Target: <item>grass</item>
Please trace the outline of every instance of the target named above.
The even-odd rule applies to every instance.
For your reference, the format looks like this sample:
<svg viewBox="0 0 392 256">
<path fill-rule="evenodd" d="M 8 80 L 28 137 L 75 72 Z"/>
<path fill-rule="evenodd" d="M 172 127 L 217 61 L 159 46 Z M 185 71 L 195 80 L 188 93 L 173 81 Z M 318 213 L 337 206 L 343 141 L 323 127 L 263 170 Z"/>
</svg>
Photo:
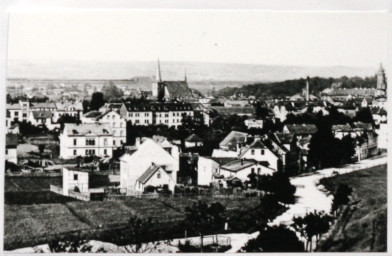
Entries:
<svg viewBox="0 0 392 256">
<path fill-rule="evenodd" d="M 97 234 L 110 230 L 118 229 L 126 224 L 132 214 L 145 218 L 150 217 L 156 222 L 162 223 L 161 227 L 166 227 L 165 229 L 169 230 L 181 222 L 184 217 L 184 208 L 199 200 L 205 201 L 209 203 L 215 202 L 219 202 L 226 206 L 228 213 L 240 209 L 249 209 L 259 202 L 259 198 L 223 198 L 201 197 L 190 198 L 186 197 L 180 198 L 166 198 L 150 199 L 130 198 L 126 200 L 116 201 L 94 201 L 88 202 L 76 201 L 52 204 L 20 205 L 5 205 L 5 219 L 4 248 L 8 250 L 45 243 L 48 237 L 60 237 L 68 232 L 81 232 L 91 239 L 97 237 Z"/>
<path fill-rule="evenodd" d="M 343 175 L 322 179 L 321 182 L 329 191 L 333 192 L 339 184 L 348 184 L 353 190 L 353 198 L 349 204 L 339 217 L 336 223 L 329 233 L 327 238 L 320 245 L 319 250 L 333 252 L 337 251 L 344 252 L 363 252 L 370 251 L 385 252 L 387 248 L 387 165 L 383 165 Z"/>
</svg>

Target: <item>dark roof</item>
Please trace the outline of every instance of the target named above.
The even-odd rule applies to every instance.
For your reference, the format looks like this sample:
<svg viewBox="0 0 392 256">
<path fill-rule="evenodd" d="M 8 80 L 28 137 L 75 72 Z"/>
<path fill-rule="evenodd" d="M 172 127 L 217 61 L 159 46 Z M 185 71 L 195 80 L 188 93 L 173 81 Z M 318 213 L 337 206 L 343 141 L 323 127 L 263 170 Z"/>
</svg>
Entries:
<svg viewBox="0 0 392 256">
<path fill-rule="evenodd" d="M 214 106 L 209 109 L 211 109 L 217 113 L 219 115 L 254 115 L 255 111 L 256 110 L 252 107 L 218 107 Z"/>
<path fill-rule="evenodd" d="M 84 113 L 84 117 L 90 118 L 94 118 L 99 116 L 103 114 L 99 111 L 91 111 L 89 112 L 85 114 Z"/>
<path fill-rule="evenodd" d="M 151 111 L 157 112 L 178 111 L 192 111 L 193 109 L 191 104 L 187 103 L 135 103 L 125 102 L 124 104 L 128 112 L 153 112 Z"/>
<path fill-rule="evenodd" d="M 236 147 L 237 143 L 244 143 L 248 134 L 246 133 L 234 131 L 231 131 L 224 139 L 219 145 L 221 147 L 227 147 L 231 149 L 232 147 Z"/>
<path fill-rule="evenodd" d="M 283 144 L 291 144 L 293 140 L 294 136 L 294 134 L 281 133 L 277 133 L 275 134 L 279 141 Z"/>
<path fill-rule="evenodd" d="M 18 135 L 16 134 L 6 134 L 6 147 L 16 147 L 18 144 Z"/>
<path fill-rule="evenodd" d="M 241 170 L 252 166 L 256 164 L 256 161 L 252 160 L 238 159 L 240 160 L 235 160 L 226 164 L 222 166 L 221 167 L 221 168 L 231 172 L 237 172 Z"/>
<path fill-rule="evenodd" d="M 216 162 L 221 165 L 225 165 L 225 164 L 233 161 L 237 159 L 238 158 L 226 157 L 227 158 L 223 157 L 214 157 L 204 156 L 202 157 L 207 158 L 212 160 Z"/>
<path fill-rule="evenodd" d="M 160 169 L 162 169 L 163 168 L 157 165 L 152 165 L 136 180 L 143 184 L 145 184 L 152 176 L 154 174 Z"/>
<path fill-rule="evenodd" d="M 31 106 L 31 108 L 51 108 L 56 109 L 56 107 L 55 103 L 51 102 L 44 102 L 42 103 L 33 103 Z"/>
<path fill-rule="evenodd" d="M 101 124 L 93 123 L 83 124 L 65 123 L 64 126 L 64 131 L 67 131 L 68 136 L 69 135 L 77 135 L 79 136 L 84 135 L 90 133 L 94 134 L 98 136 L 104 135 L 108 135 L 106 136 L 112 135 L 112 130 L 109 124 Z"/>
<path fill-rule="evenodd" d="M 312 124 L 287 124 L 286 126 L 288 129 L 290 133 L 295 134 L 313 134 L 317 132 L 317 128 L 316 125 Z"/>
<path fill-rule="evenodd" d="M 42 119 L 51 118 L 52 116 L 52 112 L 50 111 L 33 111 L 33 117 L 36 119 Z"/>
<path fill-rule="evenodd" d="M 191 90 L 188 86 L 187 82 L 185 81 L 163 81 L 159 83 L 162 84 L 163 84 L 166 89 L 168 90 L 170 97 L 183 98 L 188 98 L 193 97 L 192 91 Z"/>
<path fill-rule="evenodd" d="M 185 139 L 185 141 L 190 142 L 203 142 L 203 141 L 198 135 L 194 134 L 191 135 Z"/>
</svg>

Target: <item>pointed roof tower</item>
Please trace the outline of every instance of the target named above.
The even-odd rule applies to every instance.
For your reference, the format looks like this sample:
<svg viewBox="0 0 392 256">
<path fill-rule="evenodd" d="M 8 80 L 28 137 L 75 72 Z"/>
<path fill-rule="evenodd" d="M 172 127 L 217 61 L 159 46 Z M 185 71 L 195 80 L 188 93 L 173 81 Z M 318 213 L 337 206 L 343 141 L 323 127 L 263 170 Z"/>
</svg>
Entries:
<svg viewBox="0 0 392 256">
<path fill-rule="evenodd" d="M 186 69 L 185 67 L 184 74 L 184 81 L 187 82 L 187 76 Z"/>
<path fill-rule="evenodd" d="M 157 68 L 156 79 L 158 82 L 162 82 L 161 73 L 160 66 L 160 62 L 158 57 L 158 59 L 157 66 L 158 64 Z"/>
</svg>

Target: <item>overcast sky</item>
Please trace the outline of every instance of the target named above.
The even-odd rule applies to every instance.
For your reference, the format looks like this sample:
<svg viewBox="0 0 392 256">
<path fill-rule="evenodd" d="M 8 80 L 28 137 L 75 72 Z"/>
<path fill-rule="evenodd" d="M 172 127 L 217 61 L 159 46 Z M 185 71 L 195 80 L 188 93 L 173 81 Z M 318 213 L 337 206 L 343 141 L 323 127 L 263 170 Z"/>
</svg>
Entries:
<svg viewBox="0 0 392 256">
<path fill-rule="evenodd" d="M 306 65 L 329 66 L 334 65 L 357 66 L 378 66 L 380 62 L 386 62 L 387 46 L 388 18 L 386 13 L 343 13 L 236 11 L 103 11 L 41 12 L 35 13 L 15 12 L 10 15 L 9 29 L 8 58 L 14 60 L 44 61 L 51 60 L 147 61 L 159 59 L 166 61 L 190 61 L 246 63 L 289 65 Z"/>
</svg>

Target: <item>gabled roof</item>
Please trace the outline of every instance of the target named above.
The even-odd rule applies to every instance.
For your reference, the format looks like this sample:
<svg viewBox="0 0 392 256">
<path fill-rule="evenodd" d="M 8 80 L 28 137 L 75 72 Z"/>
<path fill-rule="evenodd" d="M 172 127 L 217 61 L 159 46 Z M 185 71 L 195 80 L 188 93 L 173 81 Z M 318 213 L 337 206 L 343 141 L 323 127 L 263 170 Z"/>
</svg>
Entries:
<svg viewBox="0 0 392 256">
<path fill-rule="evenodd" d="M 246 133 L 234 131 L 233 131 L 229 133 L 219 145 L 221 147 L 225 147 L 232 148 L 232 147 L 237 145 L 237 143 L 241 143 L 245 142 L 246 138 L 249 135 Z"/>
<path fill-rule="evenodd" d="M 293 140 L 294 136 L 294 134 L 286 133 L 276 133 L 275 135 L 279 141 L 280 143 L 285 144 L 291 144 Z"/>
<path fill-rule="evenodd" d="M 185 139 L 185 141 L 190 142 L 203 142 L 203 141 L 199 136 L 195 134 L 191 134 L 190 136 Z"/>
<path fill-rule="evenodd" d="M 32 112 L 33 114 L 34 119 L 44 119 L 51 118 L 52 116 L 52 112 L 50 111 L 34 111 Z"/>
<path fill-rule="evenodd" d="M 312 124 L 287 124 L 286 126 L 290 133 L 295 134 L 313 134 L 317 132 L 317 128 L 316 125 Z"/>
<path fill-rule="evenodd" d="M 234 161 L 239 158 L 229 157 L 215 157 L 203 156 L 203 158 L 211 159 L 212 160 L 221 165 L 225 165 L 226 164 Z"/>
<path fill-rule="evenodd" d="M 143 184 L 145 184 L 157 171 L 161 169 L 163 171 L 162 167 L 153 164 L 136 180 Z"/>
<path fill-rule="evenodd" d="M 170 97 L 185 98 L 193 97 L 192 91 L 191 90 L 188 86 L 187 82 L 185 81 L 161 81 L 163 82 L 159 82 L 164 85 L 164 86 L 168 91 L 170 95 Z"/>
<path fill-rule="evenodd" d="M 31 108 L 51 108 L 56 109 L 56 107 L 55 103 L 51 102 L 44 102 L 42 103 L 33 103 L 31 106 Z"/>
<path fill-rule="evenodd" d="M 101 124 L 93 123 L 83 124 L 65 123 L 64 126 L 64 131 L 67 131 L 67 134 L 73 136 L 71 135 L 75 135 L 79 136 L 91 133 L 97 135 L 97 136 L 108 135 L 112 135 L 112 130 L 109 124 Z"/>
<path fill-rule="evenodd" d="M 85 112 L 84 117 L 89 118 L 95 118 L 102 115 L 102 112 L 98 111 L 91 111 L 86 113 Z"/>
<path fill-rule="evenodd" d="M 231 172 L 237 172 L 246 168 L 256 165 L 256 161 L 252 160 L 238 159 L 240 160 L 235 160 L 231 162 L 225 164 L 220 168 Z"/>
</svg>

